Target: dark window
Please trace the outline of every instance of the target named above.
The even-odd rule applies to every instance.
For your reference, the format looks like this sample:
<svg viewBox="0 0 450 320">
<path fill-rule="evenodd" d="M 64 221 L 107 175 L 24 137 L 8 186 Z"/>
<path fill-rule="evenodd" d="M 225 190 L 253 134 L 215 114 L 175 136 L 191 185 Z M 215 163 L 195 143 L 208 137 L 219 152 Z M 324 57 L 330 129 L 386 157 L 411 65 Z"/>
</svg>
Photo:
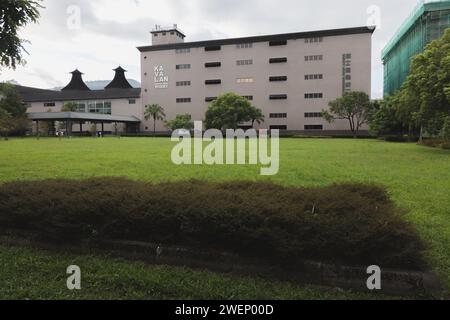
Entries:
<svg viewBox="0 0 450 320">
<path fill-rule="evenodd" d="M 279 94 L 275 95 L 270 95 L 270 100 L 286 100 L 287 98 L 287 94 Z"/>
<path fill-rule="evenodd" d="M 272 125 L 271 127 L 270 125 L 270 130 L 287 130 L 287 126 L 285 125 Z"/>
<path fill-rule="evenodd" d="M 211 102 L 217 99 L 217 97 L 206 97 L 205 100 L 205 102 Z"/>
<path fill-rule="evenodd" d="M 223 82 L 219 79 L 215 79 L 211 80 L 207 80 L 205 81 L 205 85 L 213 85 L 220 84 Z"/>
<path fill-rule="evenodd" d="M 136 104 L 136 99 L 129 99 L 129 104 Z"/>
<path fill-rule="evenodd" d="M 288 59 L 285 57 L 281 57 L 283 58 L 271 58 L 269 61 L 269 63 L 273 64 L 276 63 L 286 63 Z"/>
<path fill-rule="evenodd" d="M 323 74 L 308 74 L 310 75 L 305 75 L 305 80 L 319 80 L 323 79 Z"/>
<path fill-rule="evenodd" d="M 287 76 L 271 76 L 269 79 L 269 81 L 274 82 L 287 81 Z"/>
<path fill-rule="evenodd" d="M 209 63 L 205 63 L 205 67 L 207 68 L 220 67 L 221 67 L 221 62 L 207 62 Z"/>
<path fill-rule="evenodd" d="M 253 96 L 244 96 L 242 97 L 248 100 L 251 101 L 253 100 Z"/>
<path fill-rule="evenodd" d="M 55 107 L 56 106 L 55 102 L 47 102 L 49 103 L 44 103 L 44 107 Z"/>
<path fill-rule="evenodd" d="M 177 98 L 176 101 L 178 103 L 189 103 L 191 102 L 191 98 Z"/>
<path fill-rule="evenodd" d="M 191 81 L 177 81 L 176 84 L 176 86 L 191 86 Z"/>
<path fill-rule="evenodd" d="M 305 113 L 305 118 L 322 118 L 323 116 L 321 112 L 307 112 L 309 113 Z"/>
<path fill-rule="evenodd" d="M 176 69 L 178 70 L 187 69 L 191 69 L 191 65 L 189 64 L 179 64 L 181 65 L 176 65 Z"/>
<path fill-rule="evenodd" d="M 270 116 L 270 118 L 287 118 L 287 113 L 271 113 Z"/>
<path fill-rule="evenodd" d="M 221 46 L 207 46 L 209 47 L 205 47 L 205 51 L 219 51 L 221 50 Z"/>
<path fill-rule="evenodd" d="M 305 99 L 319 99 L 323 98 L 323 93 L 305 93 Z"/>
<path fill-rule="evenodd" d="M 271 46 L 282 46 L 287 45 L 287 40 L 277 40 L 275 41 L 270 41 L 269 44 Z"/>
<path fill-rule="evenodd" d="M 306 130 L 323 130 L 323 125 L 305 125 L 304 128 Z"/>
</svg>

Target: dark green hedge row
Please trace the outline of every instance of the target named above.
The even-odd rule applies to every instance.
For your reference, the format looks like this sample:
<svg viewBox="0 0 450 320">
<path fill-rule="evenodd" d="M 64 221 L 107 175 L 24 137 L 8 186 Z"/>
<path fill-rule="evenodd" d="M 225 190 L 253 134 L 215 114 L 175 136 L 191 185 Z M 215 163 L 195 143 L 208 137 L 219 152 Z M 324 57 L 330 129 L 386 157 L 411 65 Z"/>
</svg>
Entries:
<svg viewBox="0 0 450 320">
<path fill-rule="evenodd" d="M 301 259 L 308 259 L 351 265 L 378 265 L 386 267 L 413 268 L 424 268 L 421 253 L 424 247 L 412 226 L 403 220 L 400 212 L 390 200 L 385 190 L 375 186 L 346 184 L 320 188 L 288 188 L 269 183 L 234 182 L 230 183 L 212 183 L 196 181 L 156 184 L 138 182 L 117 178 L 97 178 L 83 181 L 55 180 L 11 183 L 0 185 L 0 227 L 31 230 L 48 240 L 71 243 L 86 239 L 100 238 L 143 241 L 233 252 L 244 256 L 261 258 L 291 266 Z"/>
</svg>

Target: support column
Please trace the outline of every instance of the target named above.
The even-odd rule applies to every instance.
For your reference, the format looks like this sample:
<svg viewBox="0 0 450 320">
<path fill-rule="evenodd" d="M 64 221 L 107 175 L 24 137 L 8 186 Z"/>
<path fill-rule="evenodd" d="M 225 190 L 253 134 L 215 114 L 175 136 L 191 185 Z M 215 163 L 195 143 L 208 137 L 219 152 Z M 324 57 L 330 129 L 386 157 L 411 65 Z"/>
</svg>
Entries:
<svg viewBox="0 0 450 320">
<path fill-rule="evenodd" d="M 83 135 L 83 123 L 81 120 L 79 124 L 80 128 L 80 137 L 84 136 Z"/>
<path fill-rule="evenodd" d="M 36 136 L 39 137 L 39 120 L 36 120 Z"/>
<path fill-rule="evenodd" d="M 104 122 L 102 122 L 101 125 L 102 137 L 104 133 Z"/>
</svg>

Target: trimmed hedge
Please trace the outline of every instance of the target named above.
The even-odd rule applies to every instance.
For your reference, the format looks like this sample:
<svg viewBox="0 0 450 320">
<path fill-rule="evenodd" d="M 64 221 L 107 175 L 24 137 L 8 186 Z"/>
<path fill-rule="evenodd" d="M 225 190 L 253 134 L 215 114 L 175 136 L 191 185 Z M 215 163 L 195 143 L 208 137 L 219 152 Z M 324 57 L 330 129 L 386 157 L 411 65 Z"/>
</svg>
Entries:
<svg viewBox="0 0 450 320">
<path fill-rule="evenodd" d="M 226 183 L 214 183 L 195 181 L 157 184 L 138 182 L 120 178 L 96 178 L 87 180 L 51 180 L 27 182 L 16 182 L 0 185 L 0 227 L 33 231 L 44 239 L 60 243 L 76 243 L 82 240 L 111 239 L 142 241 L 197 248 L 221 250 L 291 266 L 303 259 L 350 265 L 379 265 L 383 267 L 421 269 L 425 267 L 421 254 L 424 246 L 413 227 L 402 219 L 402 214 L 395 206 L 383 188 L 371 185 L 343 184 L 320 188 L 307 188 L 284 187 L 269 183 L 234 182 Z"/>
</svg>

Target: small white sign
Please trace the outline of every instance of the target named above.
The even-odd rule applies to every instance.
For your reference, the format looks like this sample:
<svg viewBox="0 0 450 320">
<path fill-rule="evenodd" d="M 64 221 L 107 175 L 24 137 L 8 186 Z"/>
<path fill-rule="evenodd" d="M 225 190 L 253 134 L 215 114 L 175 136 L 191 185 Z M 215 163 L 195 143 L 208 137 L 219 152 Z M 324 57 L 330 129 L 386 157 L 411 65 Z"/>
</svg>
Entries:
<svg viewBox="0 0 450 320">
<path fill-rule="evenodd" d="M 167 89 L 169 86 L 169 76 L 167 75 L 165 70 L 163 66 L 155 66 L 154 69 L 154 77 L 155 89 Z"/>
</svg>

